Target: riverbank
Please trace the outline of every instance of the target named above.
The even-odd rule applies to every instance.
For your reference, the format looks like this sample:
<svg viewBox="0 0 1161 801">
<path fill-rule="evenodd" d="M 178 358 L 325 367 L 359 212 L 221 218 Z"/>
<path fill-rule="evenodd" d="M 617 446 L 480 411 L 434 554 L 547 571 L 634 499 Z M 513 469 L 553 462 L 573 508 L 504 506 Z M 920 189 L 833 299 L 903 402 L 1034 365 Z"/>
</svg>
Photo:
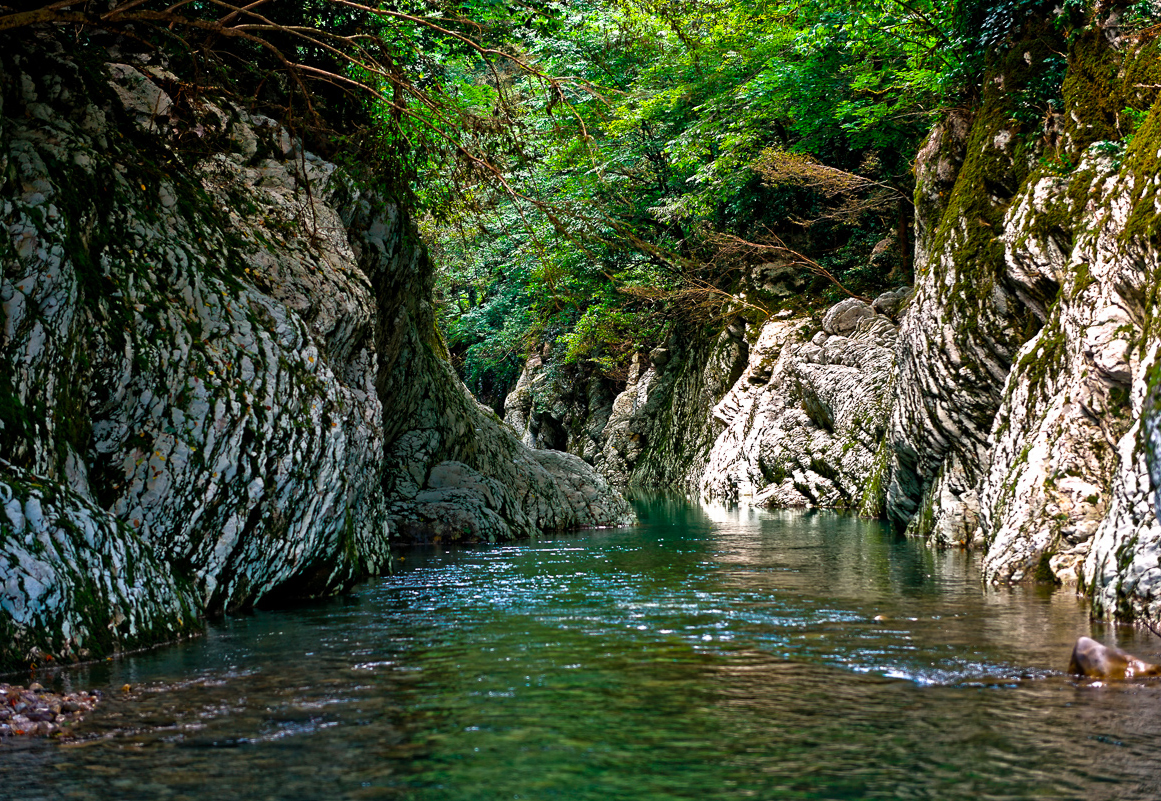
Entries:
<svg viewBox="0 0 1161 801">
<path fill-rule="evenodd" d="M 38 683 L 32 681 L 27 688 L 0 682 L 0 748 L 6 738 L 19 737 L 68 737 L 73 727 L 98 705 L 101 699 L 101 692 L 54 693 L 48 690 Z"/>
</svg>

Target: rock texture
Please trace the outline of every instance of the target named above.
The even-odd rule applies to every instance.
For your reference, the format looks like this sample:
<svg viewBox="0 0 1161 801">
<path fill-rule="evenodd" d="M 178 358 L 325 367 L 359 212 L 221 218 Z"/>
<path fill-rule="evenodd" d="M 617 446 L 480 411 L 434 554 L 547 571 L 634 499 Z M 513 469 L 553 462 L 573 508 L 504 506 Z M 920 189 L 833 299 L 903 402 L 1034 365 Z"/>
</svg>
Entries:
<svg viewBox="0 0 1161 801">
<path fill-rule="evenodd" d="M 1046 37 L 1031 28 L 1027 52 L 996 59 L 981 107 L 970 121 L 956 114 L 936 129 L 920 157 L 918 270 L 916 294 L 902 320 L 894 405 L 887 441 L 891 447 L 889 513 L 908 532 L 941 543 L 975 543 L 985 548 L 985 573 L 990 581 L 1041 580 L 1072 582 L 1091 595 L 1094 614 L 1125 619 L 1161 616 L 1161 535 L 1155 462 L 1157 329 L 1157 155 L 1161 147 L 1156 46 L 1118 35 L 1115 12 L 1072 39 L 1064 91 L 1067 108 L 1047 130 L 1076 166 L 1062 169 L 1037 152 L 1006 108 L 1045 57 Z M 1129 104 L 1152 109 L 1128 144 L 1116 114 Z M 1110 116 L 1100 110 L 1107 101 L 1116 107 Z"/>
<path fill-rule="evenodd" d="M 385 321 L 378 343 L 381 359 L 377 388 L 386 405 L 384 485 L 391 527 L 402 537 L 418 540 L 494 540 L 533 535 L 545 530 L 624 525 L 634 520 L 628 502 L 613 490 L 582 459 L 571 454 L 528 449 L 492 410 L 478 403 L 455 374 L 435 324 L 432 296 L 433 276 L 424 248 L 399 246 L 408 238 L 375 223 L 359 226 L 368 232 L 359 246 L 363 260 L 372 257 L 389 267 L 370 270 Z M 376 219 L 372 206 L 362 216 Z"/>
<path fill-rule="evenodd" d="M 605 425 L 586 432 L 584 456 L 621 492 L 675 489 L 710 501 L 778 506 L 822 506 L 852 508 L 877 516 L 884 508 L 886 450 L 882 443 L 891 394 L 897 328 L 891 319 L 862 301 L 851 299 L 826 311 L 820 327 L 805 317 L 767 321 L 750 345 L 746 324 L 739 321 L 710 338 L 689 342 L 679 331 L 663 346 L 634 357 L 624 389 L 607 409 L 586 418 Z M 523 430 L 526 444 L 551 448 L 534 425 L 533 396 L 540 391 L 541 416 L 564 406 L 559 389 L 545 381 L 541 356 L 533 356 L 505 406 L 506 421 Z M 910 294 L 905 288 L 877 298 L 878 307 L 897 313 Z"/>
<path fill-rule="evenodd" d="M 2 269 L 5 452 L 10 460 L 61 491 L 56 520 L 106 511 L 92 565 L 127 559 L 104 594 L 90 594 L 58 573 L 53 592 L 72 600 L 58 609 L 78 647 L 100 650 L 158 639 L 193 593 L 194 609 L 181 615 L 188 627 L 200 612 L 239 608 L 282 593 L 309 597 L 334 592 L 387 565 L 388 555 L 380 474 L 383 410 L 373 385 L 375 306 L 368 279 L 357 269 L 340 214 L 352 191 L 328 165 L 291 149 L 271 123 L 206 101 L 179 119 L 159 79 L 123 63 L 90 73 L 46 40 L 6 63 L 0 149 L 8 166 L 2 192 L 8 251 Z M 15 645 L 48 648 L 55 634 L 16 614 L 30 599 L 25 586 L 0 600 L 18 630 Z M 244 144 L 189 165 L 182 162 L 180 130 L 197 124 L 206 136 Z M 10 559 L 3 567 L 9 589 L 28 568 Z M 155 573 L 170 573 L 173 581 L 153 581 L 152 598 L 136 583 Z M 61 544 L 62 570 L 82 569 L 67 546 Z M 150 606 L 157 614 L 116 606 L 120 597 Z M 104 631 L 120 632 L 123 618 L 128 621 L 124 636 L 108 643 Z"/>
<path fill-rule="evenodd" d="M 823 317 L 823 330 L 819 332 L 802 319 L 768 322 L 762 329 L 744 374 L 713 412 L 726 429 L 716 438 L 700 487 L 704 499 L 781 507 L 814 506 L 853 508 L 875 517 L 882 513 L 885 464 L 884 433 L 891 396 L 896 327 L 864 302 L 850 299 L 831 308 Z"/>
<path fill-rule="evenodd" d="M 954 544 L 969 542 L 978 527 L 981 468 L 989 449 L 989 436 L 1003 386 L 1017 349 L 1023 341 L 1025 310 L 1003 278 L 1004 264 L 1000 237 L 1003 212 L 1018 182 L 1013 177 L 1018 158 L 1015 124 L 1003 111 L 1007 90 L 991 84 L 984 105 L 969 128 L 956 117 L 934 131 L 918 166 L 916 290 L 900 323 L 895 397 L 888 427 L 889 460 L 888 513 L 896 525 L 935 543 Z M 936 195 L 929 204 L 921 200 Z"/>
<path fill-rule="evenodd" d="M 447 365 L 430 313 L 430 264 L 404 211 L 309 152 L 280 125 L 223 100 L 180 93 L 181 82 L 148 57 L 102 63 L 97 53 L 78 59 L 48 35 L 37 35 L 1 55 L 0 198 L 6 235 L 0 244 L 0 491 L 0 667 L 44 654 L 65 657 L 154 642 L 191 629 L 201 614 L 333 593 L 388 567 L 390 520 L 405 534 L 425 527 L 494 539 L 554 528 L 625 523 L 629 509 L 581 460 L 528 452 L 493 416 L 479 409 Z"/>
<path fill-rule="evenodd" d="M 804 319 L 775 319 L 754 330 L 640 357 L 613 407 L 595 463 L 620 488 L 660 484 L 732 503 L 843 506 L 890 518 L 899 529 L 934 544 L 980 547 L 988 581 L 1040 580 L 1073 583 L 1091 596 L 1094 613 L 1105 617 L 1161 619 L 1161 313 L 1161 45 L 1147 37 L 1122 35 L 1117 7 L 1099 3 L 1089 24 L 1067 37 L 1050 19 L 1030 18 L 1021 30 L 1022 42 L 993 52 L 976 108 L 951 112 L 935 127 L 916 161 L 916 287 L 865 303 L 851 298 L 825 311 L 820 326 Z M 1028 127 L 1027 102 L 1068 48 L 1063 109 Z"/>
<path fill-rule="evenodd" d="M 537 354 L 529 357 L 515 388 L 504 400 L 504 421 L 521 435 L 521 441 L 530 448 L 560 450 L 575 454 L 592 465 L 602 448 L 601 437 L 611 414 L 615 394 L 612 381 L 574 366 L 548 368 L 542 355 Z"/>
<path fill-rule="evenodd" d="M 1141 407 L 1146 387 L 1135 344 L 1142 334 L 1136 322 L 1145 313 L 1139 302 L 1150 271 L 1149 259 L 1117 244 L 1127 216 L 1128 196 L 1109 160 L 1092 151 L 1074 175 L 1067 177 L 1048 176 L 1031 183 L 1014 202 L 1006 218 L 1004 239 L 1011 280 L 1043 325 L 1017 354 L 993 428 L 987 475 L 982 485 L 983 528 L 990 542 L 985 568 L 990 578 L 1019 579 L 1039 569 L 1053 576 L 1075 580 L 1095 534 L 1110 513 L 1112 483 L 1124 450 L 1131 464 L 1134 447 L 1120 447 Z M 1048 213 L 1072 219 L 1068 229 L 1053 230 L 1037 224 Z M 1060 287 L 1050 307 L 1038 299 L 1043 286 Z M 1074 184 L 1083 191 L 1069 197 Z"/>
<path fill-rule="evenodd" d="M 696 496 L 713 443 L 722 427 L 711 412 L 745 370 L 749 353 L 745 324 L 739 320 L 710 338 L 696 337 L 679 327 L 664 346 L 634 358 L 626 388 L 615 398 L 609 420 L 602 434 L 602 450 L 595 460 L 596 467 L 613 485 L 623 490 L 631 487 L 646 490 L 671 490 Z"/>
<path fill-rule="evenodd" d="M 125 525 L 80 494 L 3 462 L 0 483 L 0 616 L 0 640 L 33 661 L 79 659 L 110 652 L 114 646 L 131 647 L 176 638 L 198 630 L 198 603 L 187 579 L 173 574 L 165 560 L 130 526 Z"/>
</svg>

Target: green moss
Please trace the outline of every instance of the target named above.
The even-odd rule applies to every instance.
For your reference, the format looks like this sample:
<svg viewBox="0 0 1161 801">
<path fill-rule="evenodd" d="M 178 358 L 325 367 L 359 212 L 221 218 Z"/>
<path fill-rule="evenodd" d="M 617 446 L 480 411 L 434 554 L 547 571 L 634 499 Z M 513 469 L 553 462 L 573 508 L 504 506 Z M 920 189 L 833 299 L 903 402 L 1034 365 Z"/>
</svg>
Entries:
<svg viewBox="0 0 1161 801">
<path fill-rule="evenodd" d="M 934 531 L 935 513 L 935 495 L 934 490 L 938 483 L 938 478 L 927 488 L 919 509 L 907 527 L 906 536 L 928 539 Z"/>
<path fill-rule="evenodd" d="M 1078 154 L 1095 141 L 1121 139 L 1118 129 L 1118 116 L 1124 104 L 1120 83 L 1117 79 L 1120 57 L 1108 44 L 1101 30 L 1094 27 L 1081 33 L 1073 42 L 1069 52 L 1068 73 L 1062 88 L 1066 110 L 1065 119 L 1071 142 L 1071 153 Z"/>
<path fill-rule="evenodd" d="M 758 466 L 764 478 L 768 485 L 780 485 L 791 474 L 781 462 L 776 462 L 771 464 L 760 458 Z"/>
<path fill-rule="evenodd" d="M 4 453 L 6 459 L 12 460 L 27 450 L 29 438 L 36 426 L 13 386 L 9 369 L 5 366 L 0 371 L 0 452 Z"/>
<path fill-rule="evenodd" d="M 59 382 L 57 395 L 50 410 L 55 423 L 55 430 L 58 442 L 69 446 L 78 454 L 84 454 L 89 447 L 92 437 L 92 426 L 88 406 L 88 387 L 90 383 L 88 375 L 88 359 L 83 347 L 76 341 L 71 343 L 70 353 L 66 358 L 66 362 L 71 363 L 74 369 L 71 380 Z M 57 450 L 63 453 L 64 448 Z"/>
<path fill-rule="evenodd" d="M 1005 274 L 1004 247 L 1000 239 L 1007 205 L 1030 174 L 1029 161 L 1032 126 L 1019 118 L 1021 92 L 1039 79 L 1043 62 L 1056 57 L 1052 37 L 1038 29 L 1020 47 L 994 55 L 980 109 L 976 113 L 967 147 L 967 154 L 932 242 L 932 252 L 947 254 L 954 265 L 954 281 L 950 287 L 938 282 L 953 313 L 962 351 L 970 351 L 972 341 L 985 338 L 1013 351 L 1018 345 L 1019 327 L 998 325 L 995 331 L 980 332 L 978 322 L 994 316 L 994 291 Z M 974 365 L 966 364 L 968 370 L 976 369 Z"/>
<path fill-rule="evenodd" d="M 1060 326 L 1059 316 L 1055 306 L 1048 312 L 1048 322 L 1040 332 L 1034 348 L 1019 359 L 1016 369 L 1024 384 L 1029 387 L 1030 394 L 1035 388 L 1043 392 L 1047 390 L 1044 385 L 1049 377 L 1057 374 L 1062 367 L 1066 356 L 1067 336 Z"/>
<path fill-rule="evenodd" d="M 141 629 L 131 633 L 126 619 L 118 625 L 114 621 L 118 610 L 103 581 L 76 565 L 61 565 L 70 591 L 66 606 L 47 611 L 36 628 L 20 629 L 5 615 L 0 615 L 0 672 L 25 668 L 48 655 L 56 663 L 80 657 L 80 648 L 92 659 L 172 640 L 200 631 L 201 625 L 193 605 L 190 583 L 179 575 L 173 580 L 178 592 L 178 609 L 174 611 L 153 610 Z M 31 478 L 24 479 L 5 473 L 0 479 L 21 500 L 34 496 L 40 499 L 43 508 L 63 511 L 85 505 L 80 498 L 56 484 Z M 129 545 L 127 553 L 146 559 L 150 551 L 133 530 L 119 522 L 110 522 L 117 530 L 98 534 L 99 539 L 106 536 Z M 60 531 L 79 548 L 83 542 L 83 535 L 67 513 L 53 518 Z M 125 584 L 133 585 L 142 566 L 131 562 L 123 566 Z M 6 518 L 0 516 L 0 542 L 13 534 Z M 65 636 L 62 627 L 67 615 L 73 622 L 72 638 Z M 113 565 L 107 564 L 102 570 L 113 573 Z"/>
<path fill-rule="evenodd" d="M 1051 568 L 1050 559 L 1053 554 L 1046 550 L 1040 557 L 1030 577 L 1037 583 L 1051 583 L 1055 584 L 1059 582 Z"/>
<path fill-rule="evenodd" d="M 1063 119 L 1068 137 L 1069 153 L 1075 157 L 1095 141 L 1120 141 L 1132 134 L 1137 112 L 1149 109 L 1158 98 L 1161 83 L 1161 52 L 1156 39 L 1145 41 L 1141 38 L 1129 39 L 1127 48 L 1120 50 L 1114 49 L 1099 26 L 1093 24 L 1073 38 L 1068 53 L 1068 72 L 1062 87 L 1065 109 Z"/>
<path fill-rule="evenodd" d="M 1089 287 L 1095 283 L 1095 279 L 1092 275 L 1088 262 L 1080 262 L 1075 265 L 1073 273 L 1072 292 L 1072 299 L 1076 299 Z"/>
<path fill-rule="evenodd" d="M 858 512 L 861 517 L 872 518 L 885 518 L 887 506 L 887 489 L 889 470 L 890 450 L 885 439 L 879 443 L 872 465 L 871 471 L 858 504 Z"/>
<path fill-rule="evenodd" d="M 804 497 L 808 500 L 811 505 L 815 506 L 819 505 L 818 500 L 808 485 L 802 482 L 796 481 L 794 483 L 794 488 Z"/>
<path fill-rule="evenodd" d="M 1132 200 L 1131 211 L 1121 236 L 1122 241 L 1126 243 L 1136 239 L 1156 244 L 1161 230 L 1161 214 L 1158 210 L 1158 184 L 1161 168 L 1161 103 L 1156 103 L 1145 119 L 1126 151 L 1122 171 L 1135 178 L 1131 196 Z"/>
</svg>

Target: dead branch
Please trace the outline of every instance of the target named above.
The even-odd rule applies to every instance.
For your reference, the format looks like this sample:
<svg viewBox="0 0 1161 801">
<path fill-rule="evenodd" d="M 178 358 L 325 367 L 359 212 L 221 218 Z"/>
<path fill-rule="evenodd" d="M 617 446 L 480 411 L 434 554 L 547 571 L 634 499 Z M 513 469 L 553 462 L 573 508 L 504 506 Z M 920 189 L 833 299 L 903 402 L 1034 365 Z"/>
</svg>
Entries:
<svg viewBox="0 0 1161 801">
<path fill-rule="evenodd" d="M 761 257 L 777 256 L 785 259 L 790 263 L 804 266 L 811 272 L 827 280 L 841 291 L 850 297 L 870 303 L 871 299 L 854 293 L 845 286 L 831 273 L 815 260 L 787 246 L 779 236 L 767 228 L 765 232 L 767 242 L 754 242 L 729 234 L 715 234 L 710 236 L 710 242 L 718 246 L 715 260 L 742 259 L 748 261 L 754 261 Z"/>
</svg>

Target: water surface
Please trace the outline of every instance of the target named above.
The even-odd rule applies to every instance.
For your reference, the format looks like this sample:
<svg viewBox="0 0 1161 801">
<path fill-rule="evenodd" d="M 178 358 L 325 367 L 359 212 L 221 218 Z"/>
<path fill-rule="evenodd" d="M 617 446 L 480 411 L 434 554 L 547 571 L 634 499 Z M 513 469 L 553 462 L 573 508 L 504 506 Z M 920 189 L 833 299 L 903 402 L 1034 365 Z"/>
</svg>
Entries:
<svg viewBox="0 0 1161 801">
<path fill-rule="evenodd" d="M 892 536 L 879 524 L 831 513 L 709 512 L 677 502 L 641 503 L 642 527 L 591 532 L 518 545 L 406 551 L 398 575 L 367 583 L 350 598 L 227 620 L 198 640 L 54 675 L 57 686 L 100 687 L 110 694 L 102 713 L 84 724 L 87 741 L 0 750 L 0 797 L 27 799 L 481 799 L 959 799 L 1001 798 L 1154 799 L 1161 796 L 1161 684 L 1090 685 L 1061 674 L 1075 637 L 1088 633 L 1161 662 L 1161 640 L 1126 629 L 1090 628 L 1084 604 L 1069 589 L 984 587 L 968 553 L 930 550 Z"/>
</svg>

